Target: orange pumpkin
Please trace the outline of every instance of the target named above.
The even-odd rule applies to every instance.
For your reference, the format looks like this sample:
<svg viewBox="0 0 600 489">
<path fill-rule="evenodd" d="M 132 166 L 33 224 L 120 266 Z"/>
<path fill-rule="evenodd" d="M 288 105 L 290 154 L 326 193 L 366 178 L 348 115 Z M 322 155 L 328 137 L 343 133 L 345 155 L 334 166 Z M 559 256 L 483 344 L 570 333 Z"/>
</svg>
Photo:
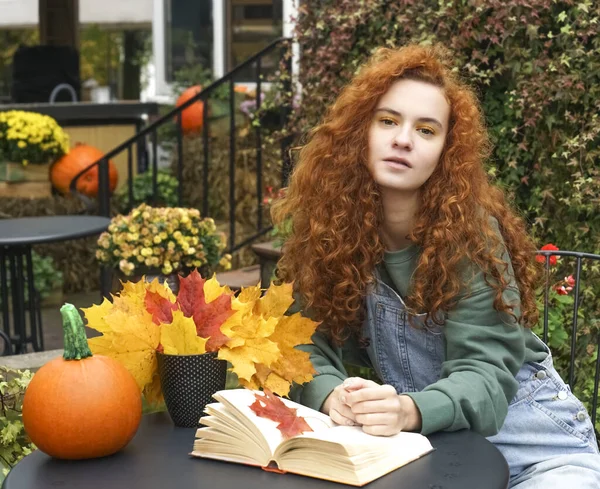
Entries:
<svg viewBox="0 0 600 489">
<path fill-rule="evenodd" d="M 181 120 L 182 130 L 184 134 L 199 132 L 203 126 L 203 113 L 204 103 L 201 101 L 197 101 L 184 110 L 181 115 Z M 194 96 L 202 91 L 202 87 L 199 85 L 195 85 L 185 90 L 179 97 L 176 102 L 176 107 L 180 106 Z"/>
<path fill-rule="evenodd" d="M 65 343 L 64 355 L 47 363 L 35 374 L 28 387 L 23 398 L 22 419 L 26 433 L 40 450 L 53 457 L 63 459 L 81 459 L 101 457 L 113 454 L 127 445 L 137 431 L 142 415 L 141 392 L 133 376 L 122 364 L 111 358 L 100 355 L 92 355 L 87 343 L 83 322 L 76 308 L 70 304 L 66 304 L 61 308 Z"/>
<path fill-rule="evenodd" d="M 79 143 L 59 160 L 53 164 L 50 170 L 50 176 L 52 184 L 61 194 L 66 195 L 70 192 L 70 185 L 72 181 L 78 173 L 104 156 L 104 153 L 95 147 Z M 81 193 L 90 197 L 96 197 L 98 193 L 98 165 L 89 170 L 78 179 L 76 189 Z M 113 162 L 109 160 L 109 186 L 112 193 L 115 189 L 118 182 L 118 172 Z"/>
</svg>

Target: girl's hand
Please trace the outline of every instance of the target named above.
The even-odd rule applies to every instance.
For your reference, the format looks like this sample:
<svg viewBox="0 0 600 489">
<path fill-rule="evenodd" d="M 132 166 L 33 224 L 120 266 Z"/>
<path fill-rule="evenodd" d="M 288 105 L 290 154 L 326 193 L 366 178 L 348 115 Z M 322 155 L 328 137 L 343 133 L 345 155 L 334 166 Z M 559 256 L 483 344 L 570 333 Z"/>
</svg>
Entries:
<svg viewBox="0 0 600 489">
<path fill-rule="evenodd" d="M 420 412 L 411 398 L 404 395 L 398 395 L 394 387 L 390 385 L 380 385 L 372 381 L 356 377 L 346 379 L 340 387 L 339 394 L 340 402 L 350 409 L 351 414 L 346 416 L 362 426 L 365 432 L 373 435 L 386 436 L 394 435 L 401 431 L 421 431 L 421 417 Z"/>
<path fill-rule="evenodd" d="M 341 425 L 352 426 L 357 424 L 354 415 L 351 410 L 341 399 L 347 397 L 349 393 L 341 384 L 332 391 L 323 404 L 321 411 L 329 415 L 334 422 Z"/>
</svg>

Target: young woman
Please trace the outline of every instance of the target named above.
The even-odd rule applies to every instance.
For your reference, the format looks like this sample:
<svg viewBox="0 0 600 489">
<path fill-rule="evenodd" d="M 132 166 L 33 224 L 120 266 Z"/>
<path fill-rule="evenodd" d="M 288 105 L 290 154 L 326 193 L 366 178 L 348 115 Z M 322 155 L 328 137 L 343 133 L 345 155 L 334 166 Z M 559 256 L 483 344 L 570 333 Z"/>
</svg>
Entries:
<svg viewBox="0 0 600 489">
<path fill-rule="evenodd" d="M 336 423 L 361 425 L 365 432 L 384 436 L 407 430 L 424 433 L 470 429 L 485 435 L 501 450 L 510 467 L 512 488 L 600 487 L 600 457 L 593 427 L 585 408 L 555 371 L 548 347 L 528 329 L 538 321 L 534 289 L 539 275 L 535 260 L 535 249 L 522 221 L 510 210 L 501 191 L 489 182 L 483 165 L 491 150 L 478 101 L 472 90 L 457 78 L 442 48 L 410 46 L 398 50 L 380 49 L 343 91 L 302 149 L 285 198 L 276 204 L 273 211 L 276 222 L 291 217 L 294 228 L 279 265 L 281 279 L 294 281 L 300 299 L 313 318 L 322 322 L 321 329 L 307 348 L 318 374 L 310 383 L 295 388 L 291 398 L 330 415 Z M 384 385 L 360 378 L 347 378 L 344 363 L 373 367 Z"/>
</svg>

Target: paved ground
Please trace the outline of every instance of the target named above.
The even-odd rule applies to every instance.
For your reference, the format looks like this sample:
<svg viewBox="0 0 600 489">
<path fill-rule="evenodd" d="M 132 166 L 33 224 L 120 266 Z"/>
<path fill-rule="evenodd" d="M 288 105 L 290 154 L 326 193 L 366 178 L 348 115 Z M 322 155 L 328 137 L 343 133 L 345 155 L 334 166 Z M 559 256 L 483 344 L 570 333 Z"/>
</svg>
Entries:
<svg viewBox="0 0 600 489">
<path fill-rule="evenodd" d="M 60 305 L 55 306 L 47 307 L 42 309 L 42 319 L 44 342 L 44 350 L 63 349 L 63 339 L 62 322 L 60 312 Z M 79 309 L 83 307 L 87 308 L 94 304 L 101 304 L 101 296 L 99 291 L 95 291 L 90 293 L 65 294 L 64 298 L 64 302 L 69 302 Z M 89 337 L 97 336 L 98 334 L 94 331 L 86 328 Z"/>
</svg>

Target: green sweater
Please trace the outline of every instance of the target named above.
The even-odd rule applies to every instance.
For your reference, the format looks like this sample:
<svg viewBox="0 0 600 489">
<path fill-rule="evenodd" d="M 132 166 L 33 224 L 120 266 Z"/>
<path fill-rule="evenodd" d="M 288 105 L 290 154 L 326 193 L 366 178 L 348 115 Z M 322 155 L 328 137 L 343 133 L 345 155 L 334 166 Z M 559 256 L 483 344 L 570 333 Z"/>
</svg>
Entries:
<svg viewBox="0 0 600 489">
<path fill-rule="evenodd" d="M 422 419 L 422 433 L 426 435 L 441 430 L 450 431 L 470 429 L 490 437 L 499 431 L 507 414 L 509 402 L 517 392 L 518 386 L 515 376 L 525 361 L 543 361 L 547 354 L 544 346 L 530 330 L 516 324 L 493 308 L 495 290 L 485 282 L 482 271 L 474 272 L 470 287 L 461 293 L 456 307 L 448 312 L 444 328 L 446 343 L 446 359 L 442 365 L 441 378 L 420 392 L 407 393 L 414 401 L 420 411 Z M 318 374 L 310 383 L 293 388 L 289 397 L 318 411 L 333 389 L 348 376 L 343 364 L 371 366 L 365 350 L 359 348 L 355 340 L 350 339 L 340 347 L 332 346 L 323 335 L 317 333 L 313 338 L 314 344 L 300 347 L 311 354 L 311 359 Z M 383 282 L 395 289 L 402 296 L 407 296 L 420 251 L 418 247 L 413 246 L 396 252 L 386 252 L 383 263 L 378 268 Z M 504 296 L 505 301 L 518 301 L 519 295 L 514 280 Z"/>
</svg>

